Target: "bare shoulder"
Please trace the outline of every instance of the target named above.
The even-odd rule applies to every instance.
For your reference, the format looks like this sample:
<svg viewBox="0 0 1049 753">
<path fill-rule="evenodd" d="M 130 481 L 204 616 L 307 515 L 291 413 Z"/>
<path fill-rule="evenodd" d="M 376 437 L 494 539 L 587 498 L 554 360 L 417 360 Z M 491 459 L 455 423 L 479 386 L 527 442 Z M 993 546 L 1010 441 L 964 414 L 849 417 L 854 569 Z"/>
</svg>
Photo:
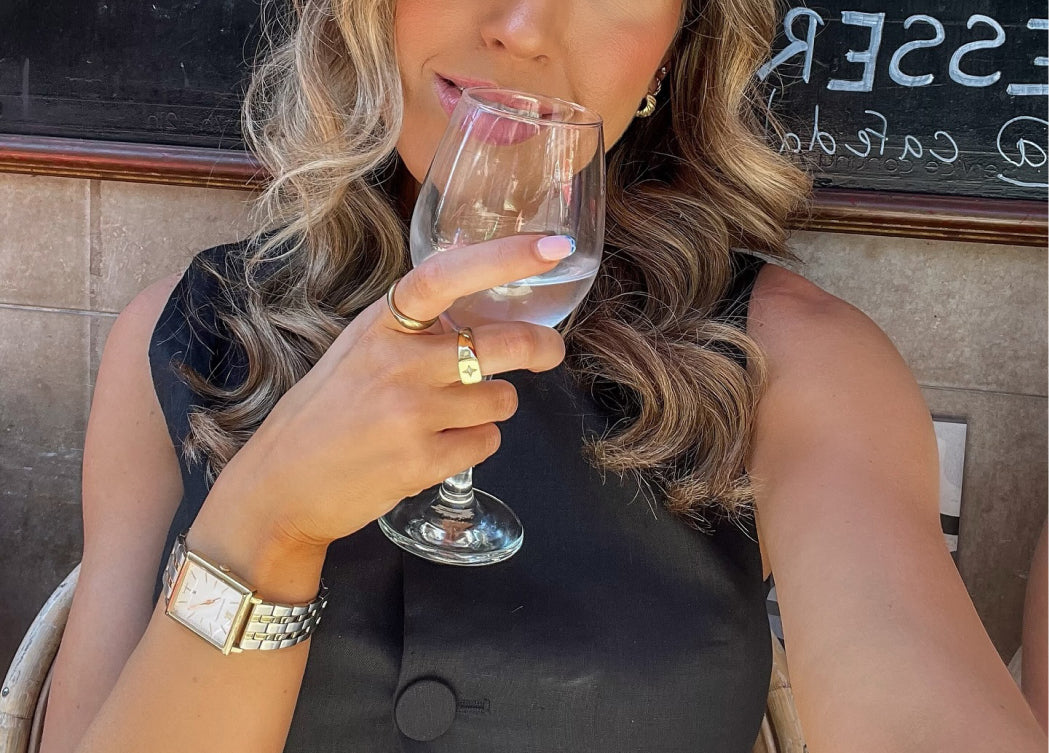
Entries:
<svg viewBox="0 0 1049 753">
<path fill-rule="evenodd" d="M 143 289 L 127 304 L 118 317 L 117 324 L 130 335 L 132 331 L 137 334 L 139 342 L 144 335 L 148 339 L 156 323 L 172 292 L 182 277 L 182 273 L 175 273 L 155 281 Z M 122 336 L 118 342 L 124 340 Z"/>
<path fill-rule="evenodd" d="M 748 330 L 767 354 L 768 382 L 757 407 L 746 467 L 753 482 L 758 535 L 765 567 L 774 573 L 794 695 L 805 736 L 812 750 L 853 750 L 862 739 L 864 750 L 1033 750 L 1040 732 L 986 633 L 944 544 L 940 527 L 938 453 L 931 417 L 913 375 L 887 336 L 862 312 L 786 270 L 766 265 L 755 286 Z M 922 730 L 924 744 L 914 745 L 914 730 Z M 896 720 L 895 732 L 886 733 L 885 719 Z M 929 726 L 934 719 L 951 719 L 950 723 Z"/>
<path fill-rule="evenodd" d="M 105 515 L 112 505 L 113 496 L 104 493 L 115 477 L 113 472 L 130 460 L 125 453 L 140 454 L 170 470 L 173 452 L 163 416 L 154 390 L 148 357 L 149 346 L 154 327 L 181 275 L 171 275 L 148 286 L 127 305 L 117 318 L 106 341 L 96 381 L 85 441 L 83 506 L 86 524 L 95 513 Z M 85 557 L 93 553 L 91 535 L 97 528 L 85 530 Z M 127 479 L 127 472 L 118 476 Z M 96 470 L 104 473 L 96 476 Z"/>
<path fill-rule="evenodd" d="M 775 567 L 775 539 L 799 536 L 794 526 L 806 525 L 810 531 L 827 527 L 833 519 L 817 501 L 833 487 L 836 500 L 859 500 L 875 488 L 885 492 L 879 499 L 905 504 L 890 514 L 898 522 L 916 515 L 923 530 L 938 534 L 937 477 L 937 453 L 930 415 L 914 376 L 887 335 L 863 312 L 783 267 L 765 265 L 754 287 L 747 330 L 765 353 L 768 376 L 766 388 L 759 403 L 747 467 L 758 484 L 756 497 L 766 570 Z"/>
<path fill-rule="evenodd" d="M 765 353 L 769 375 L 767 389 L 758 412 L 788 414 L 807 423 L 798 429 L 810 432 L 829 431 L 855 435 L 855 428 L 849 430 L 845 421 L 870 422 L 878 416 L 891 417 L 897 431 L 913 428 L 926 430 L 930 418 L 913 375 L 888 336 L 863 312 L 788 269 L 769 264 L 763 268 L 754 288 L 747 329 Z"/>
<path fill-rule="evenodd" d="M 911 371 L 888 336 L 862 310 L 823 290 L 800 275 L 769 263 L 761 270 L 753 292 L 747 329 L 765 353 L 769 375 L 770 396 L 788 386 L 791 394 L 817 396 L 828 405 L 837 400 L 860 400 L 865 395 L 873 400 L 892 401 L 906 397 L 910 405 L 921 405 L 924 418 L 924 405 Z"/>
<path fill-rule="evenodd" d="M 762 347 L 769 359 L 769 365 L 776 376 L 798 369 L 826 369 L 832 365 L 821 358 L 814 363 L 811 359 L 821 354 L 839 363 L 858 355 L 867 359 L 872 359 L 886 369 L 906 368 L 889 339 L 871 319 L 856 307 L 822 289 L 799 274 L 774 264 L 767 264 L 761 270 L 753 292 L 747 331 Z"/>
</svg>

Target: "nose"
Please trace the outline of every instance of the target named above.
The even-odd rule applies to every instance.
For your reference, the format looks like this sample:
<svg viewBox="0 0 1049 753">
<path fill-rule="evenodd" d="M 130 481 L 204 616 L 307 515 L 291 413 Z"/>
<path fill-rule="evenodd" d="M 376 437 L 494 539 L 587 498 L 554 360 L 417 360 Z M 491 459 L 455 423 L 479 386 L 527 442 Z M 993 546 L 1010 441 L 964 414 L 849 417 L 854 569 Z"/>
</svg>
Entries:
<svg viewBox="0 0 1049 753">
<path fill-rule="evenodd" d="M 502 50 L 517 58 L 546 60 L 553 48 L 558 27 L 558 8 L 567 5 L 566 0 L 492 0 L 481 26 L 481 33 L 484 43 L 489 49 Z"/>
</svg>

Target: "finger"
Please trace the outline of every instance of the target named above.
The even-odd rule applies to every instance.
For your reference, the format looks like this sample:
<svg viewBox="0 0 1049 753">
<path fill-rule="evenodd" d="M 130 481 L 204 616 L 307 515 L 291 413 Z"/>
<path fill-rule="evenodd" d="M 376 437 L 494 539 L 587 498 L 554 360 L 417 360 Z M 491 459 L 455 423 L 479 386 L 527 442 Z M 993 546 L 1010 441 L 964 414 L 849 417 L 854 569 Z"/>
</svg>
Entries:
<svg viewBox="0 0 1049 753">
<path fill-rule="evenodd" d="M 524 322 L 501 322 L 471 328 L 476 353 L 483 377 L 526 368 L 534 372 L 546 371 L 557 367 L 565 358 L 565 343 L 560 333 L 551 328 Z M 458 335 L 452 334 L 413 339 L 409 344 L 418 354 L 412 372 L 413 378 L 432 384 L 449 385 L 460 382 L 458 363 Z"/>
<path fill-rule="evenodd" d="M 427 321 L 440 315 L 460 297 L 550 271 L 560 261 L 575 250 L 575 241 L 567 236 L 518 235 L 435 253 L 409 272 L 397 284 L 393 303 L 403 315 L 421 321 Z M 404 331 L 390 312 L 387 322 L 393 329 Z"/>
<path fill-rule="evenodd" d="M 429 390 L 426 401 L 425 420 L 429 429 L 440 432 L 448 429 L 472 427 L 510 419 L 516 412 L 519 404 L 517 391 L 513 384 L 504 380 L 493 380 L 470 385 L 455 384 L 436 390 Z"/>
<path fill-rule="evenodd" d="M 435 448 L 436 460 L 436 477 L 442 479 L 450 477 L 484 461 L 497 451 L 501 443 L 501 432 L 494 422 L 473 427 L 449 429 L 437 435 Z"/>
<path fill-rule="evenodd" d="M 386 307 L 389 318 L 393 320 L 394 328 L 400 331 L 416 334 L 423 332 L 431 333 L 440 332 L 443 328 L 439 326 L 439 319 L 435 318 L 423 319 L 416 319 L 406 314 L 397 303 L 398 295 L 398 288 L 403 281 L 403 278 L 392 285 L 386 295 Z"/>
</svg>

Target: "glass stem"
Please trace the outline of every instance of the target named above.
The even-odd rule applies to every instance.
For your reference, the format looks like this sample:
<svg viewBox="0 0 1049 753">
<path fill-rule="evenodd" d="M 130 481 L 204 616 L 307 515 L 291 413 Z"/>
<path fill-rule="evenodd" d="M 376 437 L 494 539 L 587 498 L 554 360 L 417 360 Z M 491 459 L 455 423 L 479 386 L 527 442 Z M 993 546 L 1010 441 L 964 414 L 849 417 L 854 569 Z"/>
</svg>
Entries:
<svg viewBox="0 0 1049 753">
<path fill-rule="evenodd" d="M 461 510 L 467 510 L 475 506 L 475 498 L 473 490 L 473 466 L 446 479 L 439 490 L 438 497 L 440 503 Z M 492 380 L 492 375 L 485 375 L 482 380 L 487 381 Z"/>
<path fill-rule="evenodd" d="M 460 509 L 471 507 L 474 503 L 473 481 L 472 476 L 473 468 L 471 467 L 464 471 L 446 479 L 443 483 L 439 492 L 440 501 L 445 504 Z"/>
</svg>

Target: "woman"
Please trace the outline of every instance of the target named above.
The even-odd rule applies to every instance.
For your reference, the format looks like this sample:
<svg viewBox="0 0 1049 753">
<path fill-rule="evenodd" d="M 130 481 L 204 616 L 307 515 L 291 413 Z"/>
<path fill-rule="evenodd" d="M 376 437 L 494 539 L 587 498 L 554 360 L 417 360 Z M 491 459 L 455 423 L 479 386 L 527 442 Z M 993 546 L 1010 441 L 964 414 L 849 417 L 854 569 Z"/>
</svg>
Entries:
<svg viewBox="0 0 1049 753">
<path fill-rule="evenodd" d="M 800 714 L 812 751 L 1041 750 L 1045 740 L 980 625 L 939 535 L 935 444 L 927 411 L 912 377 L 885 336 L 864 315 L 780 267 L 756 263 L 730 246 L 783 256 L 783 219 L 805 189 L 804 177 L 765 147 L 750 85 L 773 35 L 773 4 L 764 0 L 606 2 L 583 0 L 397 0 L 296 2 L 290 38 L 257 73 L 246 105 L 245 132 L 274 177 L 257 241 L 203 252 L 184 277 L 151 285 L 122 312 L 106 345 L 89 424 L 84 467 L 85 550 L 81 578 L 56 670 L 43 751 L 258 751 L 445 750 L 747 751 L 757 734 L 770 668 L 762 580 L 774 568 Z M 409 272 L 389 167 L 394 152 L 414 181 L 421 180 L 460 87 L 480 81 L 579 101 L 604 115 L 609 154 L 609 254 L 576 323 L 565 332 L 515 322 L 475 328 L 476 352 L 491 383 L 462 385 L 453 362 L 454 333 L 404 327 L 435 318 L 459 296 L 549 270 L 569 249 L 564 241 L 508 240 L 439 255 Z M 505 484 L 511 503 L 540 487 L 518 510 L 530 535 L 524 549 L 499 567 L 448 569 L 399 553 L 372 524 L 401 499 L 483 460 L 484 485 Z M 185 546 L 254 585 L 264 601 L 326 609 L 317 633 L 284 649 L 224 655 L 165 614 L 161 578 L 177 535 L 191 526 Z M 630 504 L 649 489 L 660 505 Z M 757 512 L 757 544 L 744 513 Z M 318 601 L 322 571 L 330 591 Z"/>
</svg>

